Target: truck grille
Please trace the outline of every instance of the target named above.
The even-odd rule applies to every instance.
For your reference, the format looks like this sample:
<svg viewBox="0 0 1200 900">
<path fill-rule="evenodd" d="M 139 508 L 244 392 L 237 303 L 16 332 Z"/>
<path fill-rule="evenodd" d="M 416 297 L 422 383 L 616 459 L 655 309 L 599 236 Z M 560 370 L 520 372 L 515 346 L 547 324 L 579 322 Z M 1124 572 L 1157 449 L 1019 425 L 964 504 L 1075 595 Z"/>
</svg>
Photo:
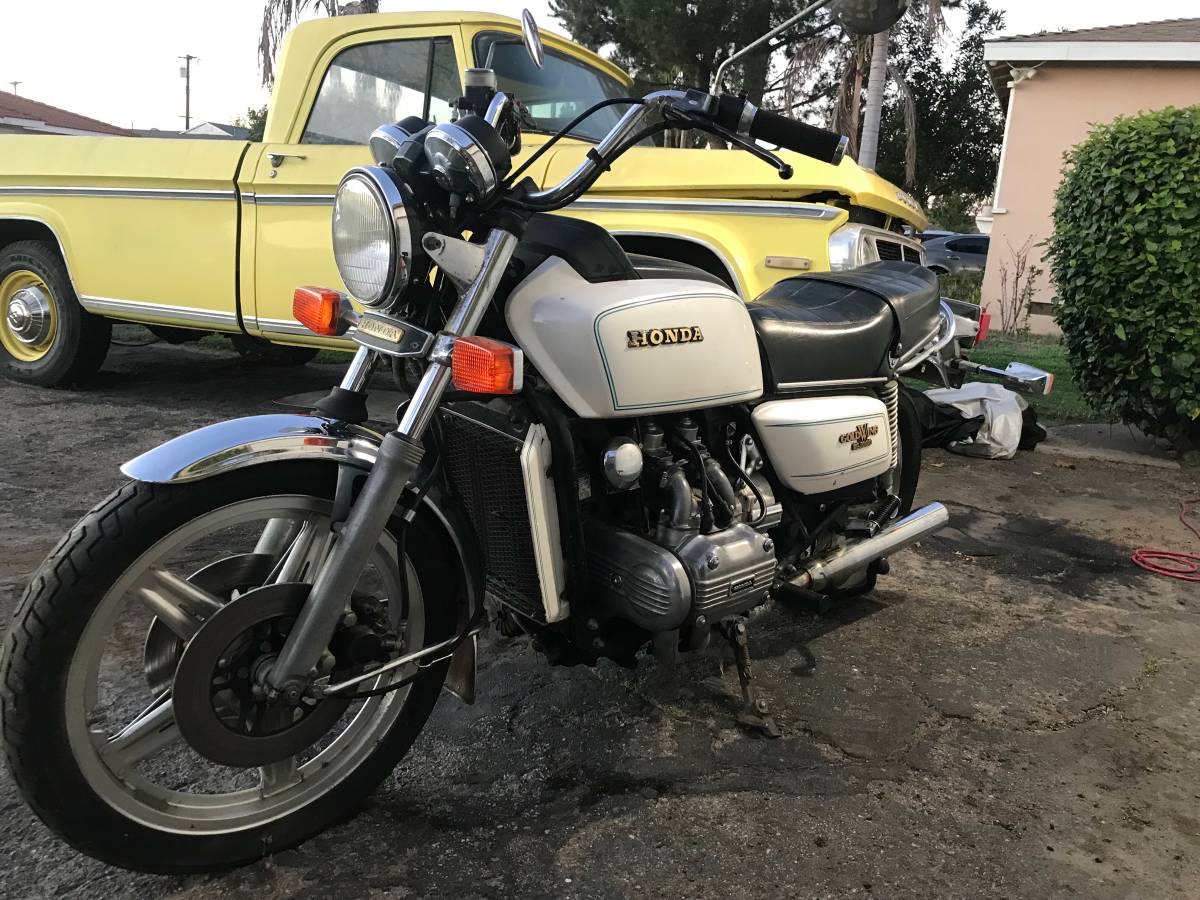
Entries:
<svg viewBox="0 0 1200 900">
<path fill-rule="evenodd" d="M 898 261 L 902 259 L 903 255 L 901 245 L 895 242 L 882 240 L 877 240 L 875 243 L 878 255 L 880 260 L 889 261 Z"/>
<path fill-rule="evenodd" d="M 444 464 L 450 485 L 461 500 L 483 551 L 486 575 L 485 589 L 490 596 L 528 618 L 544 623 L 545 616 L 535 558 L 520 458 L 524 441 L 522 435 L 513 434 L 507 422 L 485 423 L 487 410 L 478 404 L 468 403 L 444 407 L 441 413 Z"/>
<path fill-rule="evenodd" d="M 885 261 L 902 261 L 921 264 L 921 253 L 919 249 L 897 241 L 877 238 L 874 242 L 878 259 Z"/>
</svg>

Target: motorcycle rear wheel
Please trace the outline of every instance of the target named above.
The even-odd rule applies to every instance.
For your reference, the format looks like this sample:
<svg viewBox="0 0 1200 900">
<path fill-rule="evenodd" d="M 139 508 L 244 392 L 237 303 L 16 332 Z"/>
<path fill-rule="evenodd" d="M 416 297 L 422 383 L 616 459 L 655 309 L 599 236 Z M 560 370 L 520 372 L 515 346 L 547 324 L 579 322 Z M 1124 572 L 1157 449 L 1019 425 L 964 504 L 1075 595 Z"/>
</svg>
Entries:
<svg viewBox="0 0 1200 900">
<path fill-rule="evenodd" d="M 216 765 L 195 752 L 180 736 L 170 707 L 175 667 L 187 639 L 163 628 L 172 613 L 135 592 L 152 565 L 184 576 L 219 548 L 223 562 L 202 566 L 188 579 L 225 603 L 249 602 L 261 575 L 227 574 L 255 569 L 254 552 L 228 555 L 228 550 L 263 533 L 260 523 L 295 518 L 298 523 L 328 521 L 335 480 L 334 467 L 304 463 L 280 463 L 250 468 L 191 485 L 126 484 L 86 515 L 59 544 L 35 575 L 20 604 L 0 662 L 0 698 L 7 760 L 24 798 L 47 825 L 82 852 L 120 867 L 156 873 L 187 873 L 236 866 L 295 845 L 349 815 L 386 778 L 420 733 L 438 698 L 448 663 L 435 664 L 408 687 L 352 704 L 320 740 L 295 756 L 253 769 Z M 401 625 L 405 651 L 450 637 L 457 619 L 453 598 L 431 596 L 443 573 L 430 570 L 436 554 L 421 552 L 422 537 L 410 530 L 407 537 L 408 607 L 399 611 L 400 569 L 395 536 L 385 533 L 357 592 L 380 598 L 375 608 Z M 297 524 L 284 546 L 311 559 L 307 546 L 298 550 L 303 524 Z M 179 593 L 168 598 L 178 606 L 203 618 Z"/>
</svg>

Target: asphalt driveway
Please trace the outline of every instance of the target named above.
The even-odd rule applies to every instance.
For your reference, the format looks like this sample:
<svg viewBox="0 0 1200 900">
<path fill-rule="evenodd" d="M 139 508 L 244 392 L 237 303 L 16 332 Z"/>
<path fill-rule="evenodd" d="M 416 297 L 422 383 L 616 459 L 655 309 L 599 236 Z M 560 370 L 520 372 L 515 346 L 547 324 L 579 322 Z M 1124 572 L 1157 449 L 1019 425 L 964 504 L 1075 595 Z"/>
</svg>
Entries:
<svg viewBox="0 0 1200 900">
<path fill-rule="evenodd" d="M 1200 494 L 1195 474 L 1056 458 L 1040 451 L 1001 464 L 930 453 L 919 496 L 948 502 L 954 528 L 897 557 L 876 595 L 823 617 L 781 603 L 755 619 L 749 634 L 761 685 L 786 733 L 782 741 L 761 740 L 735 726 L 737 675 L 712 650 L 667 675 L 648 662 L 631 674 L 613 667 L 549 669 L 525 642 L 490 638 L 484 643 L 479 703 L 467 708 L 445 696 L 415 751 L 358 816 L 300 847 L 234 873 L 185 879 L 131 875 L 86 859 L 58 842 L 23 806 L 6 772 L 0 772 L 0 893 L 14 897 L 847 897 L 1195 897 L 1200 875 L 1200 595 L 1194 586 L 1146 575 L 1128 564 L 1129 551 L 1140 544 L 1200 550 L 1174 519 L 1176 498 Z M 43 391 L 0 382 L 6 427 L 0 437 L 0 616 L 6 624 L 27 577 L 69 524 L 119 483 L 118 463 L 169 436 L 224 417 L 268 410 L 274 397 L 327 387 L 339 377 L 337 366 L 248 371 L 230 353 L 157 345 L 139 350 L 115 348 L 100 384 L 87 391 Z"/>
</svg>

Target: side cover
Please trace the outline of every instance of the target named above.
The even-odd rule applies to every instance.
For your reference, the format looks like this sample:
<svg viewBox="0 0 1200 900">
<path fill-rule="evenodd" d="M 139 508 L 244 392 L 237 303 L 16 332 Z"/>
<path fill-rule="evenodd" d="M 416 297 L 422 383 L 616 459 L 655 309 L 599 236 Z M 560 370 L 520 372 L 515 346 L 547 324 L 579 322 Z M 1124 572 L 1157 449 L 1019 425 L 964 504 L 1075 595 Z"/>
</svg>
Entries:
<svg viewBox="0 0 1200 900">
<path fill-rule="evenodd" d="M 873 396 L 840 395 L 771 401 L 757 406 L 752 413 L 752 421 L 775 471 L 787 488 L 809 494 L 823 493 L 881 475 L 891 467 L 890 432 L 885 404 Z"/>
<path fill-rule="evenodd" d="M 635 416 L 722 405 L 755 399 L 762 395 L 762 370 L 754 329 L 744 303 L 730 290 L 711 283 L 682 279 L 641 279 L 589 282 L 560 257 L 549 257 L 512 291 L 506 309 L 507 325 L 533 365 L 574 413 L 587 418 Z"/>
</svg>

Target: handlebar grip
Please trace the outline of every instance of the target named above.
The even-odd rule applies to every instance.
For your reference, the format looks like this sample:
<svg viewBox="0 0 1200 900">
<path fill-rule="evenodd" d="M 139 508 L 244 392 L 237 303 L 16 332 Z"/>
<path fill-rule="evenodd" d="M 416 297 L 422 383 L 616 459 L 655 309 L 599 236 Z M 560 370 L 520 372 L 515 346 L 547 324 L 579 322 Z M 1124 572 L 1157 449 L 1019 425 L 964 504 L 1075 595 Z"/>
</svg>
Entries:
<svg viewBox="0 0 1200 900">
<path fill-rule="evenodd" d="M 814 126 L 765 110 L 759 109 L 754 115 L 748 131 L 749 136 L 834 165 L 842 161 L 849 139 L 840 134 Z"/>
</svg>

